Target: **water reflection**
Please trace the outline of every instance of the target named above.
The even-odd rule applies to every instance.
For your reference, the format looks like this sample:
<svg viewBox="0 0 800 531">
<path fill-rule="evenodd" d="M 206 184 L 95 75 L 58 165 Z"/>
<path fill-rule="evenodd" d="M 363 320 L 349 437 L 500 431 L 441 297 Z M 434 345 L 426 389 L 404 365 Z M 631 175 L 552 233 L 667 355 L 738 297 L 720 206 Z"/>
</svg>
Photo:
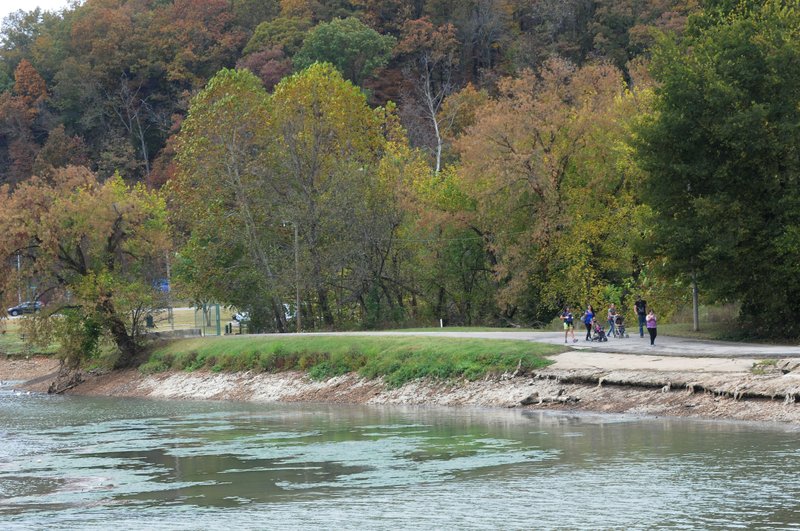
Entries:
<svg viewBox="0 0 800 531">
<path fill-rule="evenodd" d="M 269 527 L 414 528 L 496 527 L 505 528 L 601 528 L 706 527 L 800 528 L 795 477 L 800 470 L 800 446 L 795 429 L 777 426 L 592 415 L 561 415 L 530 411 L 142 401 L 16 395 L 0 390 L 0 515 L 13 526 L 71 529 L 115 526 L 185 528 L 265 528 Z"/>
</svg>

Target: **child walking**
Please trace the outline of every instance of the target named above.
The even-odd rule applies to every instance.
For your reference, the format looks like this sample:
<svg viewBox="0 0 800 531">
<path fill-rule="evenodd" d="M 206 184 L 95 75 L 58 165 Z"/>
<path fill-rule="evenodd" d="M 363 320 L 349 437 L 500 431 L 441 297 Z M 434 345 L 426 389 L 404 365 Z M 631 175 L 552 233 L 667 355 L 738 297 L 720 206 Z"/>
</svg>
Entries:
<svg viewBox="0 0 800 531">
<path fill-rule="evenodd" d="M 574 332 L 573 315 L 571 312 L 569 307 L 566 307 L 563 312 L 559 316 L 563 323 L 563 327 L 565 332 L 565 343 L 568 343 L 567 336 L 571 333 L 573 342 L 579 341 L 575 337 Z"/>
</svg>

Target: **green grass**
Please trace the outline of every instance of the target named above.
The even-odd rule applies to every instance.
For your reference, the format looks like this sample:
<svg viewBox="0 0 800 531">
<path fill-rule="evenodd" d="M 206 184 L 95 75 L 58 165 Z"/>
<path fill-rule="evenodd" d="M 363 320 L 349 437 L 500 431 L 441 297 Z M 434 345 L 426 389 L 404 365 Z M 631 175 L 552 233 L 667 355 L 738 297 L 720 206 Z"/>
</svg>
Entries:
<svg viewBox="0 0 800 531">
<path fill-rule="evenodd" d="M 754 362 L 751 372 L 756 375 L 764 375 L 772 372 L 776 370 L 777 362 L 779 360 L 773 359 L 766 359 Z"/>
<path fill-rule="evenodd" d="M 704 323 L 701 321 L 699 331 L 692 331 L 693 323 L 675 323 L 663 324 L 659 323 L 658 328 L 659 334 L 703 340 L 735 341 L 745 339 L 745 335 L 738 324 L 734 322 L 716 322 Z M 636 329 L 638 334 L 638 324 Z M 634 329 L 629 329 L 629 332 Z"/>
<path fill-rule="evenodd" d="M 1 333 L 0 334 L 0 355 L 13 356 L 46 355 L 51 355 L 57 352 L 58 348 L 58 344 L 53 344 L 45 349 L 34 347 L 23 341 L 20 331 L 21 319 L 6 319 L 0 326 Z"/>
<path fill-rule="evenodd" d="M 454 326 L 450 327 L 429 327 L 403 328 L 393 329 L 384 331 L 409 332 L 530 332 L 551 331 L 553 327 L 535 328 L 510 328 L 469 326 Z"/>
<path fill-rule="evenodd" d="M 522 341 L 416 337 L 367 337 L 333 336 L 297 337 L 242 336 L 194 338 L 175 341 L 155 350 L 141 370 L 146 373 L 158 372 L 171 369 L 192 371 L 204 368 L 217 372 L 251 371 L 276 372 L 291 370 L 307 371 L 316 380 L 354 372 L 368 378 L 383 377 L 390 386 L 399 386 L 411 380 L 427 377 L 444 380 L 462 378 L 473 380 L 492 374 L 514 371 L 519 366 L 524 372 L 544 367 L 552 363 L 544 357 L 563 351 L 561 347 Z"/>
</svg>

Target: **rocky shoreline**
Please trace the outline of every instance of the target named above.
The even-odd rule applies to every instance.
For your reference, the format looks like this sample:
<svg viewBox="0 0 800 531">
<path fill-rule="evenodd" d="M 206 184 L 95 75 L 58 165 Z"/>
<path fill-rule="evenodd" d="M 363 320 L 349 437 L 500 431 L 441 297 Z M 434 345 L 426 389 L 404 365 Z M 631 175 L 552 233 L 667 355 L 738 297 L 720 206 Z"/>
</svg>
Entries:
<svg viewBox="0 0 800 531">
<path fill-rule="evenodd" d="M 321 381 L 311 380 L 305 373 L 287 372 L 274 374 L 254 373 L 171 372 L 145 376 L 136 370 L 117 371 L 103 374 L 83 374 L 81 383 L 66 392 L 79 395 L 190 400 L 228 400 L 274 402 L 319 402 L 361 404 L 396 404 L 429 406 L 521 408 L 698 418 L 777 422 L 800 424 L 800 360 L 783 360 L 769 365 L 758 374 L 752 372 L 578 368 L 574 369 L 550 368 L 531 374 L 494 376 L 478 381 L 445 382 L 424 380 L 409 383 L 399 388 L 388 388 L 381 379 L 367 380 L 352 374 Z M 23 386 L 28 390 L 45 392 L 53 379 L 53 374 L 43 373 Z M 11 380 L 9 361 L 0 362 L 0 378 Z M 42 362 L 42 371 L 52 371 L 53 361 Z M 22 375 L 19 361 L 15 375 Z M 27 373 L 32 379 L 34 370 Z"/>
</svg>

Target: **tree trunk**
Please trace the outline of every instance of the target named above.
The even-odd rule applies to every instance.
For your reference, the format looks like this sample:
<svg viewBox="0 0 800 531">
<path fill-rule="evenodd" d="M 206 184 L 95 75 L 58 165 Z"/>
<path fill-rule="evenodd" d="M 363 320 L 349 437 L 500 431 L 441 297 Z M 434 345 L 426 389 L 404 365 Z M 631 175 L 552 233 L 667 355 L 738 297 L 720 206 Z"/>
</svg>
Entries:
<svg viewBox="0 0 800 531">
<path fill-rule="evenodd" d="M 275 320 L 277 331 L 280 333 L 285 333 L 287 330 L 284 311 L 283 306 L 278 298 L 273 298 L 272 304 Z"/>
<path fill-rule="evenodd" d="M 446 293 L 444 287 L 440 286 L 438 290 L 437 297 L 437 301 L 435 309 L 435 313 L 438 317 L 444 321 L 446 321 L 444 313 L 445 311 L 445 299 Z"/>
<path fill-rule="evenodd" d="M 327 327 L 333 327 L 334 323 L 334 319 L 332 314 L 330 308 L 327 291 L 324 287 L 317 288 L 317 292 L 320 308 L 324 322 Z"/>
<path fill-rule="evenodd" d="M 114 366 L 115 369 L 127 368 L 133 364 L 136 355 L 138 351 L 138 347 L 134 339 L 127 331 L 125 325 L 119 317 L 115 314 L 107 317 L 107 326 L 115 343 L 120 351 L 120 355 Z"/>
</svg>

